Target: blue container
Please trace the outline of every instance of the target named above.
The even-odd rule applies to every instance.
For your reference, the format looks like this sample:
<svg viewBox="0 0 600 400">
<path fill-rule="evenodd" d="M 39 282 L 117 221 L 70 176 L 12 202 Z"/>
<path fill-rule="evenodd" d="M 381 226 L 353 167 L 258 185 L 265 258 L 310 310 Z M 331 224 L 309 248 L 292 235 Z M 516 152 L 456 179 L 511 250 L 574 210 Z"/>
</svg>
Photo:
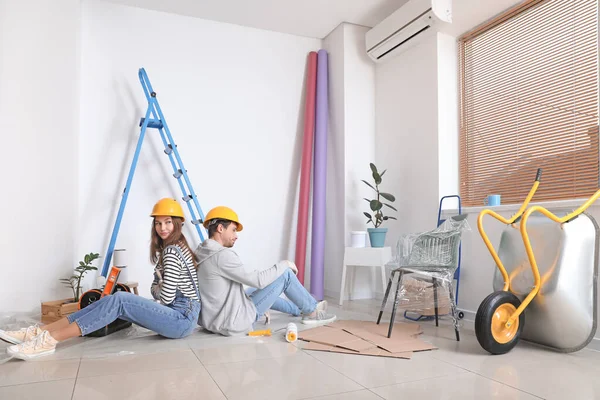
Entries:
<svg viewBox="0 0 600 400">
<path fill-rule="evenodd" d="M 377 247 L 379 248 L 384 247 L 386 235 L 388 228 L 368 228 L 369 237 L 370 239 L 371 247 Z"/>
</svg>

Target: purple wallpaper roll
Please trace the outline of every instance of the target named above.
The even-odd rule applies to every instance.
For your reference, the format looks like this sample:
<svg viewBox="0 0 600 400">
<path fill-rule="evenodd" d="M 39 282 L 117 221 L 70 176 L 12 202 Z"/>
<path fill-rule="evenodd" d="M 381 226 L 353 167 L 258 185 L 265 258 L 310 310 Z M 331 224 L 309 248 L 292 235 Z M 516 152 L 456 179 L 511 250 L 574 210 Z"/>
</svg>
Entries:
<svg viewBox="0 0 600 400">
<path fill-rule="evenodd" d="M 311 294 L 318 300 L 322 300 L 324 296 L 324 266 L 325 232 L 326 194 L 327 139 L 328 113 L 328 53 L 322 49 L 318 51 L 317 68 L 316 111 L 316 125 L 314 147 L 313 192 L 311 259 Z"/>
</svg>

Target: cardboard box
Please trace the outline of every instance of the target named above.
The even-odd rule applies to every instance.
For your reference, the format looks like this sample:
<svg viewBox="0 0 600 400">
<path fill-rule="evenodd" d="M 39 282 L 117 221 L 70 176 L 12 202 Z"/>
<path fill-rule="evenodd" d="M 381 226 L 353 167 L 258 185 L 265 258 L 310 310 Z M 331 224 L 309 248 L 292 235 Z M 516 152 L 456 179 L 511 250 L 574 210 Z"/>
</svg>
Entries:
<svg viewBox="0 0 600 400">
<path fill-rule="evenodd" d="M 435 307 L 433 283 L 412 278 L 413 277 L 407 277 L 403 279 L 402 285 L 404 289 L 404 293 L 401 298 L 398 307 L 404 310 L 425 316 L 435 316 Z M 438 315 L 446 315 L 451 313 L 451 307 L 447 284 L 443 285 L 437 287 L 438 307 Z"/>
<path fill-rule="evenodd" d="M 53 301 L 45 302 L 41 302 L 41 322 L 44 324 L 52 323 L 68 315 L 78 311 L 79 303 L 76 302 L 70 303 L 67 302 L 74 300 L 71 298 L 69 299 L 65 299 Z"/>
</svg>

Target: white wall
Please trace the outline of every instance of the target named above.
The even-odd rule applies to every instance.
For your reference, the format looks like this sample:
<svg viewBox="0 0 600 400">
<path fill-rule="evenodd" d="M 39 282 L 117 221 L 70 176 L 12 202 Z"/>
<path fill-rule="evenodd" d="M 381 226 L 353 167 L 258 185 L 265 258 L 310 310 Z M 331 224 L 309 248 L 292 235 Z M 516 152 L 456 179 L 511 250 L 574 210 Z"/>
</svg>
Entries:
<svg viewBox="0 0 600 400">
<path fill-rule="evenodd" d="M 375 161 L 375 65 L 368 57 L 365 50 L 365 34 L 369 28 L 344 23 L 345 43 L 345 51 L 344 55 L 345 65 L 345 115 L 346 119 L 345 132 L 345 151 L 346 155 L 345 170 L 346 194 L 345 202 L 346 208 L 346 244 L 350 245 L 350 237 L 349 232 L 355 230 L 365 230 L 367 226 L 363 211 L 370 211 L 369 206 L 363 197 L 372 198 L 374 192 L 363 183 L 360 179 L 372 180 L 369 164 Z"/>
<path fill-rule="evenodd" d="M 367 225 L 363 211 L 370 211 L 369 204 L 362 198 L 373 198 L 374 192 L 363 183 L 361 179 L 372 181 L 369 163 L 376 162 L 375 149 L 375 65 L 368 57 L 365 50 L 365 34 L 368 28 L 344 23 L 345 41 L 345 110 L 345 179 L 346 185 L 344 202 L 346 210 L 345 217 L 345 240 L 346 246 L 350 246 L 350 231 L 363 231 L 374 225 Z M 374 291 L 383 291 L 379 284 L 380 280 L 374 268 L 370 271 L 364 268 L 348 271 L 348 276 L 354 272 L 353 279 L 346 282 L 346 288 L 351 291 L 353 299 L 369 298 L 374 296 Z M 339 291 L 341 280 L 341 268 L 332 281 L 337 295 Z"/>
<path fill-rule="evenodd" d="M 77 216 L 76 187 L 78 76 L 78 43 L 80 5 L 78 0 L 58 0 L 51 3 L 43 0 L 21 1 L 0 0 L 0 126 L 4 147 L 0 160 L 2 195 L 0 199 L 0 209 L 4 210 L 2 231 L 0 235 L 3 252 L 2 267 L 3 277 L 0 281 L 0 311 L 5 312 L 40 311 L 40 301 L 69 297 L 69 290 L 60 285 L 58 279 L 70 276 L 74 266 L 73 241 Z"/>
<path fill-rule="evenodd" d="M 438 141 L 438 103 L 437 38 L 435 34 L 418 46 L 413 47 L 384 63 L 376 65 L 376 157 L 379 168 L 388 169 L 381 188 L 397 197 L 397 221 L 387 221 L 389 229 L 385 244 L 394 248 L 399 234 L 426 230 L 435 227 L 437 219 L 437 204 L 439 192 Z"/>
<path fill-rule="evenodd" d="M 457 118 L 441 106 L 451 104 L 455 84 L 446 79 L 455 74 L 453 39 L 441 35 L 376 68 L 364 53 L 364 27 L 341 23 L 324 41 L 115 5 L 94 0 L 60 0 L 52 2 L 0 0 L 0 129 L 14 147 L 0 158 L 5 195 L 1 199 L 11 229 L 1 235 L 8 249 L 3 264 L 15 277 L 0 282 L 0 311 L 38 311 L 40 302 L 69 296 L 69 290 L 59 285 L 59 277 L 68 276 L 83 254 L 92 251 L 105 254 L 139 131 L 137 124 L 147 106 L 137 78 L 138 67 L 146 67 L 205 213 L 218 203 L 235 207 L 246 226 L 236 246 L 245 262 L 262 267 L 282 258 L 293 258 L 297 213 L 296 208 L 303 125 L 304 87 L 307 53 L 323 47 L 329 52 L 330 127 L 328 141 L 327 246 L 325 276 L 325 294 L 338 297 L 344 247 L 348 243 L 350 230 L 367 229 L 361 214 L 366 205 L 359 201 L 370 193 L 359 179 L 369 178 L 368 162 L 375 160 L 379 168 L 388 170 L 381 188 L 397 196 L 398 221 L 390 221 L 387 245 L 394 246 L 399 234 L 433 227 L 438 198 L 456 184 L 445 180 L 446 164 L 458 162 L 447 149 L 454 142 L 441 132 Z M 148 131 L 116 247 L 128 248 L 132 278 L 139 281 L 144 296 L 150 281 L 148 254 L 149 212 L 156 199 L 180 194 L 156 131 Z M 489 257 L 475 229 L 464 241 L 461 308 L 474 311 L 491 286 L 492 268 L 481 268 Z M 517 1 L 504 0 L 473 15 L 474 0 L 464 0 L 456 5 L 456 21 L 467 15 L 471 27 Z M 356 278 L 355 298 L 372 296 L 365 270 Z M 194 229 L 185 230 L 193 245 L 199 243 Z M 490 237 L 496 244 L 501 231 L 490 230 Z"/>
<path fill-rule="evenodd" d="M 86 223 L 79 232 L 78 253 L 96 251 L 105 254 L 139 132 L 138 123 L 147 106 L 137 75 L 140 66 L 146 69 L 204 212 L 217 205 L 228 205 L 237 211 L 245 229 L 240 233 L 236 248 L 244 262 L 262 268 L 282 258 L 293 258 L 297 214 L 296 207 L 301 154 L 304 84 L 308 52 L 319 49 L 322 41 L 180 16 L 121 6 L 94 0 L 87 0 L 83 7 L 82 56 L 82 85 L 79 187 L 80 217 Z M 151 277 L 148 247 L 151 221 L 148 216 L 155 201 L 165 196 L 182 197 L 156 130 L 150 130 L 144 144 L 116 246 L 127 249 L 131 270 L 128 275 L 140 282 L 141 294 L 147 295 Z M 185 231 L 195 247 L 199 240 L 194 229 Z"/>
<path fill-rule="evenodd" d="M 326 232 L 324 279 L 324 292 L 325 296 L 335 297 L 335 293 L 339 293 L 339 282 L 341 275 L 341 266 L 343 262 L 344 241 L 341 232 L 345 232 L 345 171 L 345 116 L 345 95 L 346 91 L 345 70 L 345 41 L 344 24 L 341 24 L 323 40 L 323 48 L 328 52 L 329 70 L 329 118 L 327 152 Z M 337 289 L 334 282 L 338 282 Z"/>
<path fill-rule="evenodd" d="M 438 98 L 438 143 L 439 197 L 459 194 L 459 135 L 458 108 L 459 102 L 458 79 L 458 44 L 456 38 L 442 33 L 437 33 L 437 44 Z M 450 207 L 457 208 L 457 199 L 446 199 L 441 206 L 445 209 Z"/>
<path fill-rule="evenodd" d="M 328 157 L 327 228 L 325 282 L 325 295 L 335 298 L 339 298 L 344 247 L 350 244 L 350 231 L 367 229 L 363 212 L 368 210 L 368 204 L 362 199 L 371 195 L 368 188 L 359 180 L 370 179 L 369 163 L 375 161 L 374 146 L 375 119 L 374 98 L 375 68 L 365 51 L 365 34 L 368 28 L 342 23 L 324 39 L 323 46 L 330 54 L 330 117 Z M 353 298 L 367 298 L 372 296 L 368 271 L 360 270 L 356 271 L 355 284 L 351 289 Z M 350 277 L 347 284 L 347 291 L 351 283 Z"/>
</svg>

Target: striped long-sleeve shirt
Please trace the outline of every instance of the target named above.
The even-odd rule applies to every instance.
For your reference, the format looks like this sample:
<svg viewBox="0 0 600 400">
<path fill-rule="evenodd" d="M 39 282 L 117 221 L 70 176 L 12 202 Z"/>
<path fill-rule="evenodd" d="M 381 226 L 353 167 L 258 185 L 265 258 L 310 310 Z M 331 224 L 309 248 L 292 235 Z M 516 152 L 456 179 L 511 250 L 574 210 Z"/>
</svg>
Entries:
<svg viewBox="0 0 600 400">
<path fill-rule="evenodd" d="M 161 273 L 163 281 L 160 291 L 160 300 L 162 304 L 171 304 L 175 298 L 177 289 L 186 297 L 199 301 L 195 288 L 190 279 L 190 271 L 197 288 L 198 285 L 198 278 L 192 260 L 192 253 L 184 246 L 177 246 L 180 250 L 184 257 L 187 267 L 182 262 L 178 252 L 172 248 L 163 249 L 162 265 L 156 266 Z M 156 276 L 153 286 L 158 283 Z"/>
</svg>

